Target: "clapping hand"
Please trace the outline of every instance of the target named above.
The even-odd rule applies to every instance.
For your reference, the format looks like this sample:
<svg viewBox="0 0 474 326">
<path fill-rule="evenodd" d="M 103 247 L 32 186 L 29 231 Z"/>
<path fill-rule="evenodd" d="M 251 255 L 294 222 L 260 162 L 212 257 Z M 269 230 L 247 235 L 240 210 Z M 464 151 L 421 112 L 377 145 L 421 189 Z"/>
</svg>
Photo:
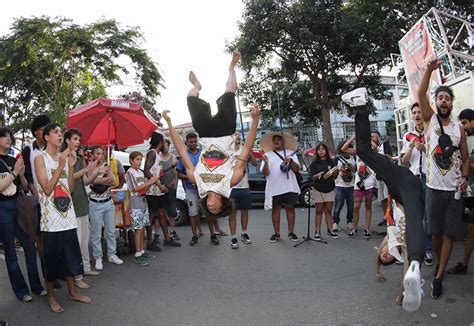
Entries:
<svg viewBox="0 0 474 326">
<path fill-rule="evenodd" d="M 21 157 L 16 160 L 13 171 L 14 173 L 15 171 L 16 175 L 23 175 L 25 171 L 25 167 L 23 157 L 22 159 Z"/>
</svg>

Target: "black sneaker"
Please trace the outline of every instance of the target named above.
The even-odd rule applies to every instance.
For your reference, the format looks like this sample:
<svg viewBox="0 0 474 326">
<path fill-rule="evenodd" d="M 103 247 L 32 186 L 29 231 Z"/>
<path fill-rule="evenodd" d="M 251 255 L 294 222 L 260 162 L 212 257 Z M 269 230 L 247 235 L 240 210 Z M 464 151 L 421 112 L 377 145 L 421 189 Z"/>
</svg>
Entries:
<svg viewBox="0 0 474 326">
<path fill-rule="evenodd" d="M 299 239 L 296 234 L 292 232 L 293 233 L 289 233 L 288 236 L 290 240 L 291 238 L 291 240 L 296 242 L 296 241 L 300 240 Z"/>
<path fill-rule="evenodd" d="M 371 237 L 371 233 L 370 231 L 366 229 L 365 231 L 364 229 L 364 235 L 366 239 L 370 239 Z"/>
<path fill-rule="evenodd" d="M 198 236 L 193 236 L 190 242 L 189 243 L 190 246 L 193 246 L 198 243 Z"/>
<path fill-rule="evenodd" d="M 466 274 L 467 272 L 467 266 L 460 262 L 458 262 L 454 267 L 447 270 L 447 273 L 450 274 Z"/>
<path fill-rule="evenodd" d="M 172 231 L 171 233 L 170 231 L 170 236 L 172 239 L 177 241 L 181 239 L 180 238 L 176 231 Z"/>
<path fill-rule="evenodd" d="M 280 240 L 280 235 L 276 233 L 274 234 L 270 237 L 269 242 L 272 243 L 276 242 Z"/>
<path fill-rule="evenodd" d="M 387 221 L 385 219 L 383 220 L 376 225 L 380 226 L 386 226 L 387 225 Z"/>
<path fill-rule="evenodd" d="M 433 256 L 431 252 L 426 252 L 425 255 L 424 259 L 424 263 L 426 266 L 430 266 L 433 265 Z"/>
<path fill-rule="evenodd" d="M 355 231 L 353 228 L 352 230 L 350 230 L 349 234 L 348 232 L 348 237 L 355 237 Z"/>
<path fill-rule="evenodd" d="M 219 245 L 219 241 L 216 234 L 212 234 L 210 238 L 211 244 L 215 245 Z"/>
<path fill-rule="evenodd" d="M 171 240 L 164 240 L 163 246 L 164 245 L 165 247 L 169 246 L 174 247 L 180 247 L 181 245 L 181 244 L 177 242 L 172 238 L 169 239 Z"/>
<path fill-rule="evenodd" d="M 432 290 L 431 293 L 431 297 L 434 299 L 438 299 L 442 294 L 442 280 L 439 278 L 435 278 L 432 283 L 431 286 Z"/>
<path fill-rule="evenodd" d="M 327 231 L 327 235 L 332 238 L 334 239 L 338 239 L 338 234 L 329 229 Z"/>
<path fill-rule="evenodd" d="M 150 251 L 156 252 L 160 252 L 161 250 L 161 248 L 156 244 L 158 243 L 154 242 L 153 243 L 149 245 L 148 244 L 146 249 Z"/>
<path fill-rule="evenodd" d="M 321 241 L 322 240 L 321 236 L 319 232 L 315 232 L 314 240 L 315 239 L 317 241 Z"/>
<path fill-rule="evenodd" d="M 239 247 L 237 237 L 236 239 L 235 237 L 231 239 L 230 245 L 232 249 L 237 249 Z"/>
<path fill-rule="evenodd" d="M 247 244 L 251 244 L 252 242 L 248 234 L 246 233 L 245 233 L 241 235 L 241 241 Z"/>
</svg>

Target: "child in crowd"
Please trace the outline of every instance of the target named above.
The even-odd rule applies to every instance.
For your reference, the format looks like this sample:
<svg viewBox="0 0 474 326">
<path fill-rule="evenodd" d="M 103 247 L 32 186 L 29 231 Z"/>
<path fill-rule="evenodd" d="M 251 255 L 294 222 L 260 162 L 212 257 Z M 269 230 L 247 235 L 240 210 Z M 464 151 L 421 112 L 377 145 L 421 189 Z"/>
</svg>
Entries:
<svg viewBox="0 0 474 326">
<path fill-rule="evenodd" d="M 135 232 L 135 246 L 136 250 L 135 255 L 134 262 L 141 266 L 148 266 L 148 260 L 155 258 L 155 256 L 144 251 L 144 228 L 150 225 L 148 208 L 145 198 L 145 194 L 149 187 L 157 182 L 159 176 L 154 176 L 147 180 L 145 178 L 144 173 L 140 168 L 142 162 L 143 156 L 140 152 L 135 151 L 129 154 L 129 160 L 131 165 L 125 176 L 130 193 L 130 213 L 132 221 L 132 225 Z"/>
</svg>

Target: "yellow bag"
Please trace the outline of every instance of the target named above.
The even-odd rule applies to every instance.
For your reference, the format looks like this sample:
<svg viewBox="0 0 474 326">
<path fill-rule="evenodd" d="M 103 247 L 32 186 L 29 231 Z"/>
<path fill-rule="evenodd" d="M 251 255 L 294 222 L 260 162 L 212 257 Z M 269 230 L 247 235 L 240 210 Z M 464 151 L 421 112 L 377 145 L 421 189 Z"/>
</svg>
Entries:
<svg viewBox="0 0 474 326">
<path fill-rule="evenodd" d="M 113 189 L 117 188 L 119 186 L 119 182 L 118 165 L 117 161 L 115 158 L 111 157 L 110 160 L 110 165 L 114 178 L 115 181 L 114 184 L 109 188 Z"/>
</svg>

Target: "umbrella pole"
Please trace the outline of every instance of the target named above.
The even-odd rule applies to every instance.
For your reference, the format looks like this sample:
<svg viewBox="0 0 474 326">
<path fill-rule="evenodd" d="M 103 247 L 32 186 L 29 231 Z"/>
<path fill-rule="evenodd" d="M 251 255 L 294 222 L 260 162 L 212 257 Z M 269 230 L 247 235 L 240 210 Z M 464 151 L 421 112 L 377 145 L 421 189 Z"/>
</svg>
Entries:
<svg viewBox="0 0 474 326">
<path fill-rule="evenodd" d="M 109 115 L 108 124 L 108 133 L 107 150 L 107 164 L 110 165 L 110 136 L 111 122 L 111 118 Z"/>
</svg>

